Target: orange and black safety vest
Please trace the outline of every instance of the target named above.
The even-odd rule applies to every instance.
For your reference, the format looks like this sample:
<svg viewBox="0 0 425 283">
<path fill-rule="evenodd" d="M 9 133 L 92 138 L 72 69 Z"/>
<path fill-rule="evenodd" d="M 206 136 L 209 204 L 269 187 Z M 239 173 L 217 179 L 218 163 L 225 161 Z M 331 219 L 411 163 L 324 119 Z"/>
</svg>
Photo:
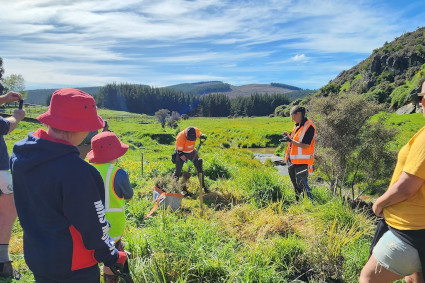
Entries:
<svg viewBox="0 0 425 283">
<path fill-rule="evenodd" d="M 186 133 L 187 129 L 184 130 L 178 133 L 176 140 L 176 150 L 181 151 L 179 152 L 189 153 L 193 151 L 195 147 L 196 140 L 192 141 L 188 140 L 187 137 Z M 198 138 L 200 137 L 202 133 L 200 132 L 198 128 L 195 127 L 196 134 L 196 138 Z"/>
<path fill-rule="evenodd" d="M 315 133 L 309 147 L 305 148 L 302 148 L 290 143 L 289 144 L 286 151 L 285 158 L 286 161 L 290 160 L 293 164 L 308 164 L 308 172 L 313 172 L 314 155 L 315 145 L 316 129 L 314 125 L 311 120 L 306 120 L 304 124 L 299 126 L 298 131 L 296 124 L 290 136 L 292 140 L 303 143 L 302 141 L 306 132 L 309 127 L 314 127 Z"/>
</svg>

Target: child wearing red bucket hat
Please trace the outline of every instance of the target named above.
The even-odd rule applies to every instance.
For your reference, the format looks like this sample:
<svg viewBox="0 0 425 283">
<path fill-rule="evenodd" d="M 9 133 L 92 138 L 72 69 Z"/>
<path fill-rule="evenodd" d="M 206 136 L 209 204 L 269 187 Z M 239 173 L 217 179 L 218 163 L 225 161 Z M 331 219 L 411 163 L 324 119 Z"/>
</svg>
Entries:
<svg viewBox="0 0 425 283">
<path fill-rule="evenodd" d="M 87 158 L 92 165 L 99 170 L 104 182 L 106 219 L 110 222 L 111 226 L 109 234 L 116 243 L 116 248 L 120 249 L 122 235 L 123 235 L 126 223 L 125 210 L 125 203 L 133 197 L 133 190 L 130 183 L 128 175 L 126 172 L 115 165 L 119 157 L 123 156 L 127 151 L 129 146 L 121 142 L 113 132 L 103 132 L 94 136 L 91 142 L 91 146 L 92 150 L 87 154 Z M 118 282 L 118 278 L 106 265 L 104 268 L 104 283 L 113 283 Z"/>
<path fill-rule="evenodd" d="M 18 215 L 24 234 L 24 257 L 37 282 L 100 282 L 100 271 L 97 262 L 102 262 L 107 266 L 123 266 L 126 259 L 125 253 L 114 248 L 115 244 L 108 232 L 110 226 L 105 217 L 103 180 L 97 169 L 80 158 L 77 147 L 90 131 L 98 130 L 104 126 L 104 122 L 97 112 L 95 101 L 89 94 L 77 89 L 68 88 L 55 91 L 52 96 L 49 109 L 36 119 L 48 126 L 48 131 L 41 129 L 28 134 L 27 138 L 15 144 L 10 162 L 15 192 L 15 202 Z"/>
</svg>

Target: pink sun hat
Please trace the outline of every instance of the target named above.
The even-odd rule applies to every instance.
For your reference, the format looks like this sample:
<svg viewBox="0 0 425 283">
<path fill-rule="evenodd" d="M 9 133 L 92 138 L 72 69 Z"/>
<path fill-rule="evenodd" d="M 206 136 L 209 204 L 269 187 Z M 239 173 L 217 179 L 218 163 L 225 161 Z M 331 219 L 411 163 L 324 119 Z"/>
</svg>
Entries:
<svg viewBox="0 0 425 283">
<path fill-rule="evenodd" d="M 97 113 L 97 107 L 94 98 L 90 95 L 80 90 L 71 88 L 63 88 L 55 91 L 52 96 L 49 109 L 44 113 L 37 117 L 37 120 L 44 124 L 60 130 L 74 132 L 92 132 L 101 129 L 104 125 L 104 121 Z"/>
</svg>

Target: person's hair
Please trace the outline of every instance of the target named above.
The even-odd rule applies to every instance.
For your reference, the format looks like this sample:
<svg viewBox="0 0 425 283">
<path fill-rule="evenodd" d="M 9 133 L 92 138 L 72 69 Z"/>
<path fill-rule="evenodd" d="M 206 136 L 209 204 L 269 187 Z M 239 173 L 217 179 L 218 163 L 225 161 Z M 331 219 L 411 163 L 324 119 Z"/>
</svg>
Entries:
<svg viewBox="0 0 425 283">
<path fill-rule="evenodd" d="M 58 134 L 67 134 L 72 132 L 62 130 L 49 126 L 48 126 L 52 131 Z"/>
<path fill-rule="evenodd" d="M 67 131 L 58 129 L 50 126 L 47 127 L 52 130 L 54 132 L 59 135 L 61 135 L 68 138 L 74 135 L 76 132 Z"/>
<path fill-rule="evenodd" d="M 300 112 L 302 113 L 302 118 L 305 118 L 305 114 L 306 110 L 304 107 L 297 105 L 296 105 L 292 107 L 290 111 L 290 113 L 291 115 Z"/>
</svg>

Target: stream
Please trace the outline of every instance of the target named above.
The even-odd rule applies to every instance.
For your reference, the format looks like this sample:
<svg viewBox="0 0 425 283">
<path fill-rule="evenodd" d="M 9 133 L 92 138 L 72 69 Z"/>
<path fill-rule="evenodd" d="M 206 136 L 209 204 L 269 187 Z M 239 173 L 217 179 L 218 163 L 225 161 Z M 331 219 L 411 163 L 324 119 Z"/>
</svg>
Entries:
<svg viewBox="0 0 425 283">
<path fill-rule="evenodd" d="M 285 164 L 284 158 L 282 157 L 276 156 L 274 153 L 276 149 L 277 148 L 247 148 L 247 150 L 251 151 L 257 159 L 258 159 L 264 164 L 267 159 L 271 159 L 271 160 L 275 165 L 274 167 L 278 169 L 279 174 L 283 176 L 287 176 L 288 174 L 287 166 L 283 164 Z"/>
</svg>

